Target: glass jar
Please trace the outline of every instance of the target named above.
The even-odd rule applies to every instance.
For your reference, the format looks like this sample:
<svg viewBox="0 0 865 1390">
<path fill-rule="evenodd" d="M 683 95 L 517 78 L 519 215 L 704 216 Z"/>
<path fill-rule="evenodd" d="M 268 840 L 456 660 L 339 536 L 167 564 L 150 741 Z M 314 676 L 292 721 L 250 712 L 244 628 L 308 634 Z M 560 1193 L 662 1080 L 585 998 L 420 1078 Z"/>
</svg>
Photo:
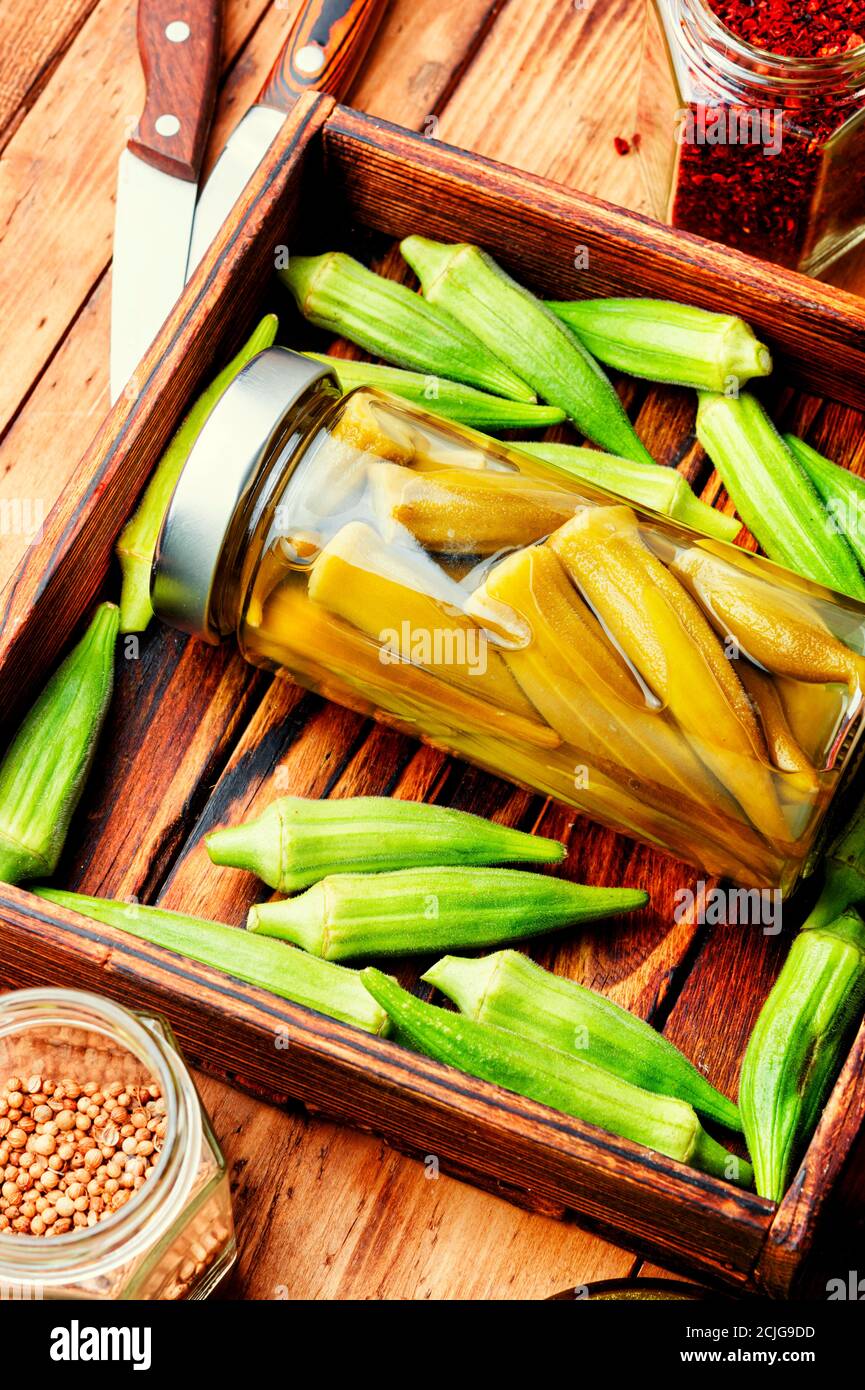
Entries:
<svg viewBox="0 0 865 1390">
<path fill-rule="evenodd" d="M 169 1025 L 159 1016 L 127 1010 L 105 998 L 76 990 L 39 988 L 0 995 L 0 1077 L 53 1079 L 57 1085 L 70 1078 L 79 1086 L 92 1082 L 100 1088 L 119 1081 L 143 1098 L 142 1088 L 157 1085 L 165 1105 L 166 1126 L 160 1155 L 143 1185 L 120 1209 L 89 1227 L 54 1236 L 0 1232 L 0 1289 L 5 1296 L 25 1299 L 162 1300 L 205 1298 L 235 1261 L 235 1243 L 228 1181 L 224 1160 Z"/>
<path fill-rule="evenodd" d="M 801 58 L 765 51 L 736 36 L 719 20 L 706 0 L 648 0 L 638 113 L 639 153 L 652 215 L 674 227 L 743 249 L 762 258 L 817 275 L 863 238 L 865 222 L 865 45 L 834 55 Z"/>
<path fill-rule="evenodd" d="M 154 609 L 165 621 L 215 642 L 233 632 L 247 660 L 289 675 L 317 692 L 581 810 L 604 824 L 750 887 L 791 887 L 809 855 L 828 804 L 854 760 L 865 679 L 865 607 L 735 548 L 637 508 L 512 448 L 378 392 L 360 388 L 343 397 L 326 370 L 283 348 L 271 348 L 249 364 L 215 406 L 193 448 L 168 509 L 153 569 Z"/>
</svg>

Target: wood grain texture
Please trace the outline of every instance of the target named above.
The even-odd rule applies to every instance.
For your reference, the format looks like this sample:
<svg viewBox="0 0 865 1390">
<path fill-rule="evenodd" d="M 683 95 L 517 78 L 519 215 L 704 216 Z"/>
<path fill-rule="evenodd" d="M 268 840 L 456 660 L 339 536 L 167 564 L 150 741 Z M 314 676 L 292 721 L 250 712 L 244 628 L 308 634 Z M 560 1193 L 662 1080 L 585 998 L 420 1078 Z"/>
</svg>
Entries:
<svg viewBox="0 0 865 1390">
<path fill-rule="evenodd" d="M 242 1256 L 230 1293 L 262 1298 L 313 1295 L 325 1297 L 536 1297 L 591 1278 L 620 1277 L 636 1266 L 633 1257 L 584 1232 L 519 1210 L 450 1178 L 428 1181 L 421 1166 L 383 1149 L 379 1140 L 251 1101 L 212 1077 L 203 1077 L 202 1088 L 233 1164 Z M 430 115 L 440 115 L 440 134 L 532 169 L 627 204 L 634 197 L 636 162 L 612 151 L 612 134 L 628 135 L 629 93 L 620 73 L 633 70 L 633 44 L 623 54 L 620 38 L 627 15 L 594 27 L 602 43 L 548 46 L 543 66 L 535 62 L 539 28 L 530 15 L 535 5 L 417 0 L 394 0 L 354 92 L 357 106 L 433 133 Z M 104 408 L 108 281 L 103 273 L 92 282 L 39 379 L 28 379 L 0 454 L 0 495 L 53 501 Z M 256 92 L 293 14 L 289 9 L 228 0 L 226 52 L 232 62 L 210 146 L 215 153 Z M 568 967 L 650 1014 L 656 992 L 663 1008 L 681 985 L 662 956 L 642 955 L 620 937 L 606 944 L 599 936 L 590 949 L 572 954 Z M 69 856 L 68 870 L 84 885 L 117 883 L 120 894 L 144 892 L 161 874 L 161 860 L 142 845 L 135 864 L 113 863 L 98 814 Z M 72 149 L 76 135 L 58 128 L 49 150 L 34 135 L 2 170 L 20 196 L 37 172 L 45 205 L 54 193 L 63 207 L 64 165 L 44 155 Z M 141 814 L 155 817 L 154 838 L 172 846 L 191 837 L 175 811 L 196 812 L 184 792 L 198 774 L 188 746 L 179 769 L 159 767 L 162 794 L 149 799 Z M 472 798 L 483 779 L 465 768 L 452 773 L 442 755 L 422 749 L 403 767 L 395 793 Z M 665 459 L 701 481 L 705 464 L 699 450 L 679 450 L 687 412 L 664 434 L 664 396 L 647 393 L 640 408 Z M 856 413 L 817 404 L 812 441 L 861 467 L 861 430 Z M 371 733 L 353 744 L 332 790 L 373 787 L 370 757 L 389 758 L 391 746 Z M 30 245 L 40 244 L 45 207 L 32 198 L 3 271 L 3 289 L 29 272 Z M 119 767 L 91 810 L 113 795 L 131 800 L 118 841 L 126 854 L 135 837 L 135 800 L 147 764 L 143 757 L 127 778 Z M 89 264 L 91 223 L 83 208 L 65 219 L 66 242 Z M 83 48 L 56 79 L 68 85 L 90 80 L 90 55 Z M 6 578 L 27 542 L 20 535 L 2 537 L 0 575 Z M 593 101 L 609 113 L 609 131 L 573 122 L 574 109 L 591 111 Z M 115 172 L 111 164 L 89 192 L 110 207 Z M 220 696 L 198 706 L 219 740 Z M 221 752 L 213 761 L 199 739 L 202 781 L 218 775 Z M 179 696 L 181 661 L 166 656 L 164 680 Z M 63 6 L 54 5 L 29 24 L 33 41 Z M 560 39 L 569 37 L 564 5 L 550 16 Z M 704 1017 L 695 1028 L 694 1045 L 703 1049 L 713 1021 Z M 154 759 L 164 758 L 170 746 L 155 735 L 147 746 Z M 129 662 L 123 676 L 131 691 L 145 668 Z M 855 1207 L 840 1205 L 840 1223 L 853 1232 Z M 126 47 L 125 66 L 137 77 L 134 47 Z M 498 70 L 495 56 L 507 46 L 507 62 Z M 240 32 L 253 35 L 244 48 L 233 40 Z M 524 799 L 514 813 L 525 817 L 532 802 Z M 622 97 L 621 119 L 615 115 L 615 96 Z M 854 266 L 847 283 L 861 285 Z M 164 666 L 147 667 L 157 681 Z M 292 1279 L 284 1277 L 288 1250 Z M 415 1219 L 401 1219 L 407 1204 Z M 137 759 L 129 744 L 130 770 Z"/>
<path fill-rule="evenodd" d="M 51 78 L 64 52 L 99 0 L 59 0 L 50 6 L 40 6 L 35 15 L 29 5 L 5 4 L 0 11 L 0 52 L 3 56 L 3 75 L 0 87 L 0 151 Z"/>
<path fill-rule="evenodd" d="M 167 1013 L 188 1056 L 242 1086 L 275 1099 L 292 1097 L 314 1111 L 377 1132 L 402 1151 L 437 1159 L 441 1167 L 560 1216 L 573 1210 L 592 1229 L 624 1240 L 657 1257 L 673 1249 L 677 1258 L 723 1282 L 739 1287 L 748 1279 L 767 1232 L 772 1204 L 682 1165 L 399 1047 L 232 981 L 219 974 L 4 885 L 0 887 L 0 978 L 20 983 L 68 981 L 74 959 L 77 984 L 128 1001 L 131 987 L 139 1004 Z"/>
<path fill-rule="evenodd" d="M 215 102 L 220 57 L 221 5 L 214 0 L 139 0 L 137 16 L 138 48 L 146 83 L 146 102 L 138 124 L 127 145 L 143 161 L 171 175 L 192 182 L 197 182 Z M 178 123 L 175 132 L 161 130 L 159 124 L 167 119 Z"/>
<path fill-rule="evenodd" d="M 759 979 L 756 962 L 718 957 L 694 916 L 674 913 L 674 894 L 692 872 L 490 776 L 415 745 L 403 736 L 244 667 L 228 650 L 215 654 L 157 631 L 122 674 L 127 696 L 112 741 L 111 772 L 94 790 L 86 833 L 71 847 L 65 880 L 239 923 L 261 889 L 250 876 L 213 869 L 203 849 L 205 831 L 254 813 L 278 792 L 344 796 L 365 790 L 428 797 L 562 837 L 570 843 L 566 872 L 581 880 L 643 884 L 651 889 L 653 907 L 627 923 L 610 923 L 543 945 L 538 958 L 663 1024 L 715 1082 L 728 1088 L 759 990 L 712 1030 L 712 1012 L 731 972 Z M 44 972 L 68 970 L 69 959 L 93 981 L 167 1006 L 196 1059 L 276 1101 L 287 1095 L 382 1133 L 399 1148 L 437 1155 L 449 1169 L 549 1213 L 577 1212 L 592 1232 L 620 1237 L 675 1268 L 699 1268 L 721 1282 L 755 1283 L 773 1208 L 690 1172 L 664 1173 L 644 1154 L 653 1204 L 637 1189 L 617 1140 L 569 1132 L 563 1147 L 533 1121 L 515 1100 L 424 1062 L 420 1084 L 416 1064 L 390 1044 L 341 1034 L 279 1004 L 279 1019 L 290 1019 L 293 1055 L 275 1068 L 259 1013 L 265 1004 L 247 990 L 106 937 L 105 931 L 38 909 L 27 932 L 15 894 L 3 900 L 9 946 L 3 970 L 25 976 L 38 958 Z M 20 693 L 26 652 L 35 666 L 45 659 L 47 613 L 69 621 L 105 572 L 107 548 L 141 481 L 133 474 L 166 434 L 207 363 L 201 323 L 207 324 L 211 355 L 241 329 L 235 310 L 241 290 L 248 318 L 266 303 L 274 235 L 289 237 L 309 181 L 322 189 L 318 147 L 324 147 L 329 198 L 321 200 L 320 217 L 330 237 L 335 210 L 391 235 L 406 214 L 391 189 L 401 182 L 410 202 L 435 176 L 451 198 L 447 236 L 476 235 L 473 219 L 509 222 L 515 176 L 331 107 L 327 99 L 302 102 L 251 184 L 235 225 L 225 229 L 143 369 L 141 398 L 120 404 L 105 427 L 111 444 L 82 470 L 95 486 L 52 519 L 65 518 L 60 548 L 51 527 L 8 594 L 15 636 L 0 652 L 0 696 Z M 700 475 L 683 398 L 634 387 L 624 394 L 651 446 Z M 563 219 L 579 229 L 596 211 L 584 198 L 521 178 L 527 230 L 517 252 L 525 263 L 537 262 Z M 819 1223 L 805 1215 L 790 1223 L 783 1259 L 766 1279 L 778 1290 L 795 1277 Z M 634 246 L 633 223 L 622 218 L 606 225 L 602 273 L 613 276 L 614 241 L 629 248 L 629 275 L 637 279 L 654 265 L 651 250 Z M 834 1180 L 852 1143 L 860 1070 L 854 1060 L 849 1103 L 837 1101 Z M 405 962 L 400 978 L 416 984 L 418 962 Z M 141 816 L 148 829 L 130 855 Z M 747 953 L 754 940 L 742 934 L 735 947 Z M 154 762 L 158 771 L 142 785 L 142 773 Z M 798 409 L 789 392 L 780 407 Z M 187 997 L 174 998 L 182 976 Z"/>
<path fill-rule="evenodd" d="M 259 102 L 286 111 L 302 92 L 314 90 L 344 98 L 373 40 L 389 0 L 305 0 L 282 50 L 261 90 Z"/>
</svg>

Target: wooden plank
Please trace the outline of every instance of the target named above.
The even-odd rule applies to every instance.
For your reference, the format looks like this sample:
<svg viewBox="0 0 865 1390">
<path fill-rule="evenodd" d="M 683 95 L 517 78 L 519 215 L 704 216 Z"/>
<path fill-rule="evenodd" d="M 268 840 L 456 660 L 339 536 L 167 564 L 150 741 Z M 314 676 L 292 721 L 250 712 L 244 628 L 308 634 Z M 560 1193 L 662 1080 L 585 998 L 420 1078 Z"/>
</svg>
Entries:
<svg viewBox="0 0 865 1390">
<path fill-rule="evenodd" d="M 0 88 L 0 150 L 51 78 L 59 60 L 99 0 L 58 0 L 55 4 L 40 8 L 37 16 L 29 6 L 7 4 L 0 12 L 0 51 L 3 55 L 3 79 Z"/>
<path fill-rule="evenodd" d="M 636 125 L 636 100 L 645 9 L 629 0 L 594 0 L 577 5 L 556 0 L 536 0 L 531 5 L 511 3 L 503 11 L 470 68 L 440 115 L 437 133 L 439 139 L 597 196 L 610 197 L 627 208 L 647 210 L 637 158 L 618 156 L 614 137 L 631 138 Z M 388 120 L 395 119 L 388 110 L 381 111 Z"/>
<path fill-rule="evenodd" d="M 305 156 L 332 103 L 314 94 L 298 101 L 285 121 L 279 151 L 247 186 L 231 226 L 225 228 L 197 271 L 133 378 L 133 387 L 115 405 L 78 467 L 74 479 L 47 521 L 41 541 L 32 548 L 0 600 L 0 705 L 7 716 L 24 702 L 30 682 L 43 676 L 105 580 L 118 532 L 194 390 L 212 367 L 218 343 L 234 341 L 248 329 L 257 293 L 269 276 L 274 238 L 286 234 L 301 195 Z"/>
<path fill-rule="evenodd" d="M 68 480 L 84 443 L 91 437 L 107 408 L 110 278 L 105 272 L 111 248 L 106 246 L 102 269 L 86 300 L 39 377 L 20 406 L 0 445 L 0 502 L 19 507 L 24 517 L 45 518 Z M 365 70 L 355 85 L 353 99 L 361 110 L 370 105 L 411 127 L 422 127 L 429 113 L 435 111 L 497 8 L 487 0 L 414 1 L 409 13 L 399 3 L 386 15 Z M 225 53 L 236 56 L 221 94 L 210 141 L 208 166 L 212 165 L 234 125 L 255 98 L 292 21 L 299 0 L 278 6 L 230 0 L 226 13 Z M 26 554 L 32 538 L 32 526 L 23 526 L 4 535 L 0 561 L 0 589 Z M 90 197 L 113 208 L 115 172 L 110 163 L 102 165 L 102 182 L 91 186 Z M 0 242 L 4 255 L 4 281 L 10 285 L 21 274 L 16 256 Z M 23 244 L 40 235 L 38 218 L 46 213 L 42 202 L 32 209 L 31 222 L 21 235 Z M 59 175 L 50 169 L 41 176 L 54 188 Z M 32 310 L 36 289 L 30 281 L 25 295 Z M 247 42 L 246 35 L 263 9 L 263 16 Z M 137 59 L 129 52 L 124 66 L 134 67 Z M 63 149 L 73 141 L 67 131 L 61 141 Z M 89 213 L 80 226 L 90 228 Z"/>
<path fill-rule="evenodd" d="M 582 1220 L 604 1235 L 612 1233 L 656 1256 L 672 1238 L 680 1256 L 716 1278 L 739 1285 L 747 1278 L 767 1229 L 771 1205 L 727 1184 L 460 1073 L 395 1045 L 231 981 L 219 974 L 3 885 L 0 889 L 0 978 L 18 983 L 67 981 L 72 960 L 80 986 L 128 1000 L 131 980 L 139 1003 L 168 1013 L 189 1058 L 272 1100 L 293 1097 L 331 1116 L 378 1132 L 396 1147 L 420 1155 L 436 1155 L 443 1169 L 497 1184 L 509 1195 L 515 1188 L 551 1209 L 580 1210 Z M 288 1036 L 289 1047 L 274 1047 L 275 1029 Z"/>
<path fill-rule="evenodd" d="M 479 159 L 466 163 L 457 151 L 378 122 L 374 146 L 360 117 L 341 106 L 327 126 L 325 137 L 330 159 L 336 162 L 354 212 L 366 225 L 396 238 L 420 231 L 432 236 L 461 236 L 482 243 L 525 284 L 542 292 L 554 266 L 556 289 L 561 298 L 616 294 L 622 287 L 622 257 L 627 246 L 627 288 L 631 293 L 682 299 L 715 310 L 729 309 L 730 299 L 776 351 L 786 380 L 857 408 L 865 407 L 865 306 L 859 298 L 731 250 L 671 231 L 642 217 L 544 180 Z M 369 160 L 352 162 L 356 139 L 365 142 Z M 586 250 L 587 265 L 574 265 L 575 246 Z M 412 166 L 412 182 L 406 182 L 407 167 Z M 784 315 L 777 314 L 777 303 L 784 302 Z"/>
<path fill-rule="evenodd" d="M 0 386 L 0 432 L 1 436 L 70 327 L 110 260 L 117 158 L 144 104 L 144 80 L 137 59 L 134 0 L 112 0 L 99 4 L 88 17 L 59 64 L 55 80 L 49 84 L 8 143 L 2 157 L 4 177 L 0 199 L 0 244 L 5 266 L 0 303 L 2 321 L 16 324 L 16 352 L 8 358 Z M 229 58 L 237 52 L 265 7 L 262 0 L 235 0 L 226 14 L 223 46 Z M 43 189 L 50 184 L 53 196 L 45 198 Z"/>
</svg>

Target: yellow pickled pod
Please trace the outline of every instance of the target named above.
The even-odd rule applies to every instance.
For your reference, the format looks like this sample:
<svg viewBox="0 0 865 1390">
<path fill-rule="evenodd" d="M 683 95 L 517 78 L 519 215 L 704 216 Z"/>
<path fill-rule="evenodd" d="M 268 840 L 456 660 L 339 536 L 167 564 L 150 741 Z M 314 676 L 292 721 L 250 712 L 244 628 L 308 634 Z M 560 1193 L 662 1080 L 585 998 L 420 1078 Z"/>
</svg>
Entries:
<svg viewBox="0 0 865 1390">
<path fill-rule="evenodd" d="M 541 545 L 515 552 L 495 566 L 468 602 L 466 610 L 482 624 L 492 612 L 495 621 L 522 624 L 529 635 L 522 647 L 502 650 L 502 656 L 528 698 L 566 743 L 601 759 L 609 775 L 627 784 L 630 789 L 666 801 L 672 797 L 676 814 L 685 809 L 702 824 L 729 836 L 734 826 L 740 835 L 743 829 L 737 807 L 702 765 L 682 735 L 661 711 L 648 709 L 644 695 L 619 653 L 610 645 L 553 551 Z"/>
<path fill-rule="evenodd" d="M 488 469 L 444 468 L 422 473 L 381 465 L 369 470 L 374 510 L 386 525 L 391 521 L 407 528 L 424 548 L 435 553 L 489 555 L 499 551 L 527 545 L 549 534 L 574 512 L 575 502 L 573 494 L 522 474 Z"/>
<path fill-rule="evenodd" d="M 843 737 L 850 700 L 849 692 L 839 682 L 825 685 L 798 681 L 778 676 L 772 681 L 779 696 L 787 722 L 795 738 L 814 766 L 824 768 L 832 764 L 834 750 Z"/>
<path fill-rule="evenodd" d="M 375 531 L 364 522 L 351 522 L 336 534 L 315 560 L 309 583 L 309 597 L 379 642 L 381 664 L 409 663 L 427 668 L 449 682 L 465 688 L 478 697 L 530 719 L 536 714 L 484 632 L 463 612 L 466 593 L 419 548 L 387 549 Z"/>
<path fill-rule="evenodd" d="M 834 636 L 804 596 L 783 595 L 774 585 L 742 566 L 695 547 L 678 555 L 670 565 L 710 615 L 718 629 L 731 637 L 746 656 L 772 673 L 800 681 L 820 683 L 843 682 L 852 694 L 865 689 L 865 659 Z"/>
<path fill-rule="evenodd" d="M 634 513 L 626 506 L 587 508 L 550 537 L 550 544 L 622 650 L 686 734 L 702 760 L 740 804 L 754 825 L 774 842 L 789 843 L 790 833 L 768 766 L 768 755 L 755 713 L 713 629 L 687 591 L 642 542 Z"/>
<path fill-rule="evenodd" d="M 365 453 L 396 464 L 409 464 L 414 457 L 415 441 L 413 432 L 405 422 L 388 410 L 386 404 L 367 392 L 360 390 L 349 395 L 339 416 L 332 428 L 332 436 Z"/>
<path fill-rule="evenodd" d="M 306 584 L 294 578 L 273 590 L 264 602 L 261 626 L 246 637 L 253 652 L 282 666 L 289 660 L 323 695 L 345 704 L 347 695 L 334 681 L 341 681 L 357 697 L 351 703 L 363 705 L 363 713 L 374 714 L 377 706 L 392 713 L 410 732 L 417 733 L 418 718 L 438 737 L 451 740 L 462 729 L 495 739 L 501 737 L 547 751 L 559 745 L 558 735 L 533 717 L 529 718 L 491 705 L 487 700 L 446 682 L 422 668 L 408 663 L 401 665 L 397 683 L 380 659 L 378 643 L 307 597 Z M 324 666 L 314 656 L 320 652 Z"/>
<path fill-rule="evenodd" d="M 743 659 L 737 669 L 741 680 L 758 713 L 772 763 L 779 769 L 794 776 L 789 780 L 803 794 L 814 796 L 819 788 L 815 768 L 798 742 L 791 728 L 779 694 L 772 679 Z"/>
</svg>

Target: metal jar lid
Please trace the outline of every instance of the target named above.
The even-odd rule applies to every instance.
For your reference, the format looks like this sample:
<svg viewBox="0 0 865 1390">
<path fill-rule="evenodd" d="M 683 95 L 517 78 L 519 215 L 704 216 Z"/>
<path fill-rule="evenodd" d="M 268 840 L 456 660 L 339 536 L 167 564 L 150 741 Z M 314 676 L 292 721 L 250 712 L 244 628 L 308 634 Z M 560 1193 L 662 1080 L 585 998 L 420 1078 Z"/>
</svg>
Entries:
<svg viewBox="0 0 865 1390">
<path fill-rule="evenodd" d="M 154 612 L 166 623 L 217 644 L 222 635 L 211 622 L 211 601 L 226 534 L 236 509 L 284 431 L 288 417 L 312 384 L 327 377 L 335 381 L 329 369 L 288 349 L 273 346 L 257 355 L 243 368 L 211 410 L 191 450 L 170 501 L 157 544 L 151 579 L 151 599 Z"/>
</svg>

